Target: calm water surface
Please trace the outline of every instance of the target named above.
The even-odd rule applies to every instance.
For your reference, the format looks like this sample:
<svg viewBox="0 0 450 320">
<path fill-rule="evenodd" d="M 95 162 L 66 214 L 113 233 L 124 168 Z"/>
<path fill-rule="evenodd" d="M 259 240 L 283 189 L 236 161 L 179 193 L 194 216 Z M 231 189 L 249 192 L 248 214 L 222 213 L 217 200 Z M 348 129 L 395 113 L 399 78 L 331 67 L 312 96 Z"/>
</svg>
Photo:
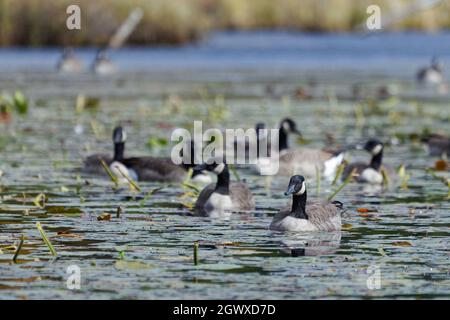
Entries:
<svg viewBox="0 0 450 320">
<path fill-rule="evenodd" d="M 113 54 L 122 72 L 111 77 L 98 77 L 88 74 L 62 77 L 53 71 L 59 50 L 0 49 L 0 91 L 20 89 L 33 100 L 27 115 L 13 114 L 12 120 L 0 124 L 1 175 L 0 236 L 0 299 L 26 299 L 142 299 L 215 298 L 220 299 L 375 298 L 450 298 L 450 207 L 447 186 L 424 171 L 437 159 L 428 157 L 422 146 L 408 137 L 425 129 L 449 133 L 450 97 L 420 90 L 412 80 L 416 69 L 435 53 L 450 63 L 449 35 L 314 36 L 283 33 L 259 33 L 255 34 L 218 34 L 201 44 L 183 48 L 127 49 Z M 169 155 L 171 146 L 148 148 L 150 137 L 169 139 L 172 130 L 177 127 L 191 128 L 194 120 L 204 120 L 204 127 L 248 128 L 263 120 L 272 128 L 286 115 L 297 121 L 306 141 L 291 140 L 291 145 L 318 147 L 356 142 L 375 135 L 386 141 L 385 163 L 395 168 L 404 163 L 410 176 L 405 190 L 392 180 L 389 187 L 379 190 L 356 184 L 347 185 L 336 197 L 347 207 L 344 230 L 340 233 L 295 235 L 270 232 L 268 226 L 273 215 L 289 201 L 283 196 L 288 178 L 269 178 L 254 176 L 249 169 L 240 168 L 237 173 L 251 185 L 258 206 L 254 212 L 234 216 L 228 221 L 192 217 L 187 206 L 195 200 L 184 186 L 139 182 L 142 192 L 134 193 L 126 188 L 115 190 L 108 178 L 86 176 L 80 173 L 83 157 L 96 152 L 111 152 L 111 129 L 120 122 L 128 132 L 127 155 Z M 309 181 L 310 198 L 329 196 L 338 186 L 325 182 Z M 72 264 L 81 268 L 81 290 L 71 291 L 66 288 L 67 268 Z M 75 110 L 76 97 L 80 94 L 99 99 L 99 107 L 84 111 Z M 40 221 L 59 255 L 53 260 L 35 226 Z M 373 291 L 368 288 L 368 270 L 379 270 L 382 288 Z M 387 100 L 376 100 L 377 89 L 382 85 L 390 86 L 396 96 Z M 27 238 L 16 265 L 11 260 L 22 233 Z M 49 198 L 44 209 L 35 205 L 34 200 L 41 192 Z M 193 243 L 199 240 L 199 265 L 193 265 Z M 353 151 L 347 160 L 368 160 L 368 154 Z M 354 84 L 361 86 L 363 99 L 351 99 Z M 295 93 L 300 87 L 314 98 L 301 101 Z M 83 50 L 79 53 L 88 62 L 94 51 Z M 111 221 L 96 220 L 103 213 L 111 213 Z M 117 206 L 124 207 L 124 212 L 116 218 Z M 366 215 L 357 211 L 362 208 L 374 210 Z"/>
</svg>

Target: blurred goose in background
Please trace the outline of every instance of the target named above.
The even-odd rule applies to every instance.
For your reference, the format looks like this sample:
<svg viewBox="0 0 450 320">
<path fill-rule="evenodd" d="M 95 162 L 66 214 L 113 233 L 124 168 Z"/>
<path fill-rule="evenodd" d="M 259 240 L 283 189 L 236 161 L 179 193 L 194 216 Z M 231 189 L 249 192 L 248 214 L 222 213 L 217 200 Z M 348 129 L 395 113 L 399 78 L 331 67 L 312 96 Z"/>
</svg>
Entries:
<svg viewBox="0 0 450 320">
<path fill-rule="evenodd" d="M 306 182 L 304 177 L 300 175 L 295 175 L 291 177 L 285 196 L 292 195 L 292 205 L 280 210 L 274 217 L 270 225 L 269 229 L 276 231 L 311 232 L 312 231 L 337 231 L 341 230 L 341 214 L 343 211 L 343 206 L 341 202 L 337 201 L 330 202 L 328 201 L 319 201 L 307 202 L 307 195 Z"/>
<path fill-rule="evenodd" d="M 57 68 L 60 73 L 79 73 L 83 71 L 84 69 L 84 65 L 83 61 L 76 56 L 73 49 L 69 47 L 67 47 L 63 49 L 63 53 L 61 58 L 57 65 Z"/>
<path fill-rule="evenodd" d="M 439 85 L 443 83 L 443 66 L 438 60 L 435 56 L 431 62 L 431 64 L 427 67 L 421 68 L 417 73 L 417 74 L 416 78 L 419 83 L 423 85 Z"/>
<path fill-rule="evenodd" d="M 100 49 L 97 53 L 96 57 L 92 66 L 92 70 L 97 74 L 102 75 L 107 75 L 115 73 L 117 70 L 114 64 L 109 57 L 109 56 L 106 49 Z"/>
<path fill-rule="evenodd" d="M 244 181 L 234 182 L 230 182 L 230 175 L 228 165 L 222 161 L 217 163 L 209 164 L 204 163 L 195 167 L 197 171 L 207 170 L 217 175 L 217 183 L 206 186 L 201 192 L 196 202 L 194 209 L 196 215 L 213 217 L 214 218 L 226 218 L 231 216 L 232 212 L 239 212 L 253 210 L 255 209 L 255 204 L 252 193 Z"/>
<path fill-rule="evenodd" d="M 342 180 L 344 180 L 355 170 L 355 176 L 354 178 L 357 182 L 373 184 L 382 184 L 384 180 L 382 169 L 384 169 L 389 178 L 393 178 L 394 173 L 391 169 L 387 167 L 382 165 L 383 152 L 384 148 L 384 144 L 377 139 L 370 139 L 363 145 L 357 145 L 356 148 L 360 150 L 362 149 L 370 153 L 372 156 L 370 163 L 361 162 L 357 162 L 351 163 L 345 167 L 342 176 Z"/>
<path fill-rule="evenodd" d="M 192 160 L 191 164 L 175 165 L 170 158 L 144 157 L 137 157 L 125 158 L 124 156 L 126 137 L 127 139 L 126 131 L 119 126 L 115 128 L 113 134 L 114 152 L 113 157 L 103 154 L 97 154 L 87 157 L 84 162 L 83 172 L 95 174 L 105 174 L 105 171 L 99 159 L 103 160 L 115 174 L 118 173 L 118 177 L 121 178 L 121 172 L 129 176 L 134 180 L 139 181 L 172 182 L 183 182 L 187 178 L 188 170 L 195 166 Z M 212 180 L 206 172 L 198 171 L 194 169 L 192 173 L 191 181 L 195 183 L 207 183 Z"/>
<path fill-rule="evenodd" d="M 266 135 L 262 135 L 260 130 L 266 129 L 266 125 L 262 122 L 258 122 L 255 126 L 255 136 L 248 136 L 245 141 L 237 141 L 234 139 L 231 143 L 227 141 L 226 144 L 226 149 L 228 153 L 232 149 L 234 153 L 237 164 L 244 162 L 247 163 L 250 158 L 251 147 L 255 146 L 256 155 L 259 156 L 260 150 L 261 145 L 266 144 L 267 146 L 267 155 L 271 156 L 270 155 L 270 141 L 268 141 Z M 240 158 L 236 155 L 238 155 L 238 150 L 242 150 L 245 151 L 245 158 Z"/>
<path fill-rule="evenodd" d="M 429 155 L 432 156 L 441 156 L 445 155 L 450 156 L 450 137 L 447 137 L 443 135 L 437 134 L 431 134 L 426 137 L 422 138 L 422 142 L 426 144 L 428 151 Z"/>
<path fill-rule="evenodd" d="M 279 131 L 279 164 L 278 175 L 285 176 L 291 176 L 295 174 L 301 174 L 310 177 L 315 177 L 317 168 L 321 172 L 323 176 L 329 179 L 333 178 L 336 172 L 337 167 L 343 162 L 346 149 L 342 149 L 334 152 L 320 149 L 306 148 L 293 149 L 288 147 L 288 134 L 293 133 L 302 136 L 293 120 L 289 118 L 285 118 L 281 123 Z M 270 158 L 262 158 L 258 159 L 257 168 L 259 172 L 263 172 L 263 170 L 267 170 L 267 166 L 274 166 L 273 154 Z"/>
</svg>

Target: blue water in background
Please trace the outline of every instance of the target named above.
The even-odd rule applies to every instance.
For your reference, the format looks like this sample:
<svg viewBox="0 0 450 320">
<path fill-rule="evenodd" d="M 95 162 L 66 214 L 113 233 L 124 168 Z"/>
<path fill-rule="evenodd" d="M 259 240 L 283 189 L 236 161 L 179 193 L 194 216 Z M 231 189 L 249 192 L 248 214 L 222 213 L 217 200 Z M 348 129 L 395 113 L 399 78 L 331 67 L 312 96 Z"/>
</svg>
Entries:
<svg viewBox="0 0 450 320">
<path fill-rule="evenodd" d="M 199 69 L 213 70 L 218 69 L 255 69 L 300 70 L 307 69 L 330 70 L 334 69 L 359 70 L 375 70 L 385 73 L 403 74 L 429 63 L 432 56 L 438 56 L 445 65 L 450 65 L 450 33 L 427 34 L 423 33 L 389 33 L 351 34 L 309 34 L 293 32 L 269 31 L 260 31 L 256 32 L 223 32 L 213 33 L 198 43 L 183 46 L 161 47 L 128 47 L 112 52 L 111 57 L 122 71 L 137 71 Z M 0 71 L 53 71 L 57 62 L 61 55 L 61 48 L 1 48 L 0 53 Z M 88 65 L 92 63 L 96 52 L 96 48 L 80 48 L 75 51 Z"/>
</svg>

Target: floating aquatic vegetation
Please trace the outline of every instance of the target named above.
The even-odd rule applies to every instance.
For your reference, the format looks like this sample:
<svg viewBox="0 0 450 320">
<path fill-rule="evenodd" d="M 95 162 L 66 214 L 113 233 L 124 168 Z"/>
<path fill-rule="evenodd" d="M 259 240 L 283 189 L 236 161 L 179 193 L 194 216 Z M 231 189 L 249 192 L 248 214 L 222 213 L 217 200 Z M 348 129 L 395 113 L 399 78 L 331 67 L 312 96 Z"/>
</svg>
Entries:
<svg viewBox="0 0 450 320">
<path fill-rule="evenodd" d="M 401 183 L 400 188 L 403 190 L 407 190 L 408 188 L 408 182 L 411 177 L 411 176 L 409 173 L 408 174 L 404 165 L 402 165 L 399 167 L 398 174 L 401 180 Z"/>
<path fill-rule="evenodd" d="M 235 178 L 237 182 L 238 181 L 241 181 L 240 175 L 238 173 L 234 165 L 233 164 L 229 164 L 231 165 L 228 165 L 230 170 Z"/>
<path fill-rule="evenodd" d="M 336 185 L 337 181 L 339 181 L 339 180 L 342 175 L 344 171 L 346 163 L 345 165 L 345 163 L 341 163 L 338 167 L 336 171 L 336 174 L 332 182 L 332 185 Z"/>
<path fill-rule="evenodd" d="M 120 217 L 123 212 L 123 208 L 120 206 L 118 206 L 116 212 L 116 218 L 120 218 Z"/>
<path fill-rule="evenodd" d="M 117 260 L 114 265 L 116 269 L 121 270 L 142 270 L 155 268 L 155 266 L 150 264 L 138 261 L 132 261 L 124 260 L 120 259 L 122 260 Z"/>
<path fill-rule="evenodd" d="M 17 90 L 14 94 L 13 99 L 13 103 L 14 107 L 18 114 L 26 114 L 28 111 L 29 102 L 27 98 L 24 96 L 22 92 L 18 91 Z"/>
<path fill-rule="evenodd" d="M 21 235 L 19 244 L 15 253 L 13 257 L 13 262 L 16 263 L 17 263 L 17 259 L 23 246 L 25 238 L 24 235 Z"/>
<path fill-rule="evenodd" d="M 149 191 L 147 193 L 140 202 L 140 206 L 143 207 L 148 200 L 157 192 L 163 189 L 162 187 L 158 187 L 160 188 L 156 188 L 152 189 Z M 120 208 L 119 206 L 118 210 Z"/>
<path fill-rule="evenodd" d="M 116 246 L 115 248 L 116 252 L 117 250 L 119 255 L 118 259 L 121 260 L 125 260 L 125 253 L 127 249 L 128 251 L 128 246 L 124 245 L 126 246 Z"/>
<path fill-rule="evenodd" d="M 28 113 L 29 101 L 27 97 L 20 91 L 15 91 L 13 95 L 7 93 L 0 95 L 0 108 L 1 118 L 3 122 L 9 122 L 10 116 L 13 110 L 18 114 L 23 115 Z"/>
<path fill-rule="evenodd" d="M 199 245 L 198 241 L 196 241 L 194 242 L 193 251 L 193 257 L 194 265 L 196 265 L 196 267 L 199 263 L 199 255 L 198 257 L 199 249 Z"/>
<path fill-rule="evenodd" d="M 87 97 L 83 94 L 79 94 L 76 99 L 75 106 L 75 110 L 77 113 L 81 113 L 86 110 L 88 110 L 92 112 L 96 112 L 99 107 L 101 102 L 100 98 L 94 97 Z"/>
<path fill-rule="evenodd" d="M 391 245 L 395 246 L 404 247 L 410 247 L 413 245 L 410 242 L 406 241 L 399 241 L 391 243 Z"/>
<path fill-rule="evenodd" d="M 111 219 L 111 214 L 109 213 L 104 213 L 100 214 L 97 218 L 97 221 L 110 221 Z"/>
<path fill-rule="evenodd" d="M 385 250 L 381 247 L 379 248 L 378 249 L 378 253 L 383 256 L 386 257 L 388 256 Z"/>
<path fill-rule="evenodd" d="M 156 149 L 159 149 L 163 147 L 167 147 L 168 145 L 168 141 L 166 138 L 158 137 L 150 137 L 147 141 L 146 145 L 148 149 L 152 151 Z"/>
<path fill-rule="evenodd" d="M 46 235 L 46 234 L 41 225 L 40 222 L 37 222 L 36 224 L 36 228 L 37 228 L 44 242 L 47 246 L 54 257 L 57 257 L 57 253 L 55 249 L 50 241 Z"/>
<path fill-rule="evenodd" d="M 389 174 L 388 173 L 385 167 L 382 166 L 380 172 L 381 170 L 381 172 L 383 179 L 383 186 L 386 187 L 390 184 Z"/>
<path fill-rule="evenodd" d="M 102 158 L 98 158 L 102 166 L 110 178 L 113 183 L 114 183 L 116 189 L 119 185 L 118 179 L 111 171 L 107 165 Z"/>
<path fill-rule="evenodd" d="M 352 224 L 346 223 L 342 225 L 341 229 L 345 231 L 351 230 L 353 228 Z"/>
<path fill-rule="evenodd" d="M 352 180 L 356 173 L 356 169 L 353 169 L 352 171 L 342 184 L 337 188 L 336 189 L 327 199 L 329 201 L 330 201 Z"/>
<path fill-rule="evenodd" d="M 47 197 L 42 193 L 41 193 L 35 197 L 33 201 L 34 204 L 41 209 L 45 208 L 46 203 L 47 199 Z"/>
</svg>

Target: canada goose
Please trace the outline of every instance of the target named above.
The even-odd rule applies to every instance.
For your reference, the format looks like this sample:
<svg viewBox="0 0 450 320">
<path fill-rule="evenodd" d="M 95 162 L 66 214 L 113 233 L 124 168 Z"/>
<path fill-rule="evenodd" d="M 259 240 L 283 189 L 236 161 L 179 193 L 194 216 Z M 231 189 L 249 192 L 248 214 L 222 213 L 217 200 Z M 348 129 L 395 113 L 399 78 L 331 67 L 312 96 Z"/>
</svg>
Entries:
<svg viewBox="0 0 450 320">
<path fill-rule="evenodd" d="M 115 73 L 117 71 L 115 66 L 109 57 L 107 52 L 106 49 L 100 49 L 97 53 L 96 57 L 93 64 L 92 69 L 96 74 L 103 75 L 107 75 Z"/>
<path fill-rule="evenodd" d="M 83 173 L 91 173 L 104 174 L 105 171 L 99 159 L 100 157 L 110 168 L 114 172 L 120 174 L 120 170 L 134 180 L 141 181 L 172 182 L 182 182 L 186 179 L 189 168 L 194 167 L 194 164 L 178 165 L 174 164 L 170 158 L 142 157 L 137 157 L 125 158 L 124 156 L 126 137 L 127 139 L 126 131 L 120 127 L 116 127 L 113 132 L 114 153 L 112 157 L 102 154 L 91 155 L 85 160 Z M 191 181 L 195 183 L 207 183 L 211 181 L 208 175 L 204 172 L 198 171 L 194 169 L 192 174 Z"/>
<path fill-rule="evenodd" d="M 425 85 L 438 85 L 442 83 L 443 83 L 443 67 L 436 57 L 434 57 L 431 62 L 431 65 L 427 67 L 421 68 L 417 73 L 416 78 L 419 83 Z"/>
<path fill-rule="evenodd" d="M 315 176 L 318 168 L 323 175 L 323 176 L 329 179 L 334 177 L 337 167 L 342 163 L 346 149 L 333 152 L 320 149 L 306 148 L 292 149 L 288 147 L 288 133 L 294 133 L 301 136 L 300 132 L 297 128 L 295 122 L 291 119 L 287 118 L 282 121 L 280 126 L 279 133 L 278 175 L 285 176 L 291 176 L 298 173 L 311 177 Z M 274 166 L 273 154 L 270 158 L 262 158 L 258 159 L 257 167 L 259 171 L 268 170 L 268 166 Z"/>
<path fill-rule="evenodd" d="M 376 139 L 370 139 L 363 145 L 357 145 L 356 148 L 359 149 L 363 149 L 372 154 L 372 158 L 369 164 L 362 162 L 358 162 L 352 163 L 346 166 L 343 172 L 342 176 L 342 180 L 345 180 L 355 169 L 355 180 L 358 182 L 373 184 L 381 184 L 385 181 L 381 170 L 383 168 L 387 174 L 392 176 L 392 170 L 382 165 L 382 160 L 384 147 L 383 143 Z"/>
<path fill-rule="evenodd" d="M 238 212 L 247 211 L 255 209 L 255 203 L 251 192 L 246 183 L 242 181 L 236 182 L 230 182 L 230 175 L 228 165 L 222 161 L 218 163 L 208 164 L 204 163 L 195 167 L 197 171 L 207 170 L 216 174 L 217 176 L 217 184 L 210 184 L 202 190 L 197 200 L 194 208 L 195 214 L 202 216 L 207 216 L 215 218 L 226 218 L 231 216 L 232 212 Z"/>
<path fill-rule="evenodd" d="M 430 156 L 441 156 L 445 154 L 450 157 L 450 137 L 448 137 L 438 134 L 432 134 L 423 138 L 421 141 L 426 144 L 428 148 L 428 152 Z"/>
<path fill-rule="evenodd" d="M 62 56 L 60 60 L 57 65 L 57 68 L 59 72 L 64 73 L 78 73 L 83 71 L 84 69 L 84 65 L 82 60 L 76 57 L 72 48 L 68 47 L 64 48 Z"/>
<path fill-rule="evenodd" d="M 297 232 L 320 231 L 339 231 L 341 228 L 341 214 L 343 210 L 343 204 L 337 201 L 330 202 L 326 201 L 321 201 L 307 202 L 307 197 L 306 182 L 304 177 L 300 175 L 295 175 L 291 177 L 285 196 L 292 195 L 292 205 L 281 210 L 274 217 L 269 228 L 276 231 L 293 231 Z"/>
</svg>

